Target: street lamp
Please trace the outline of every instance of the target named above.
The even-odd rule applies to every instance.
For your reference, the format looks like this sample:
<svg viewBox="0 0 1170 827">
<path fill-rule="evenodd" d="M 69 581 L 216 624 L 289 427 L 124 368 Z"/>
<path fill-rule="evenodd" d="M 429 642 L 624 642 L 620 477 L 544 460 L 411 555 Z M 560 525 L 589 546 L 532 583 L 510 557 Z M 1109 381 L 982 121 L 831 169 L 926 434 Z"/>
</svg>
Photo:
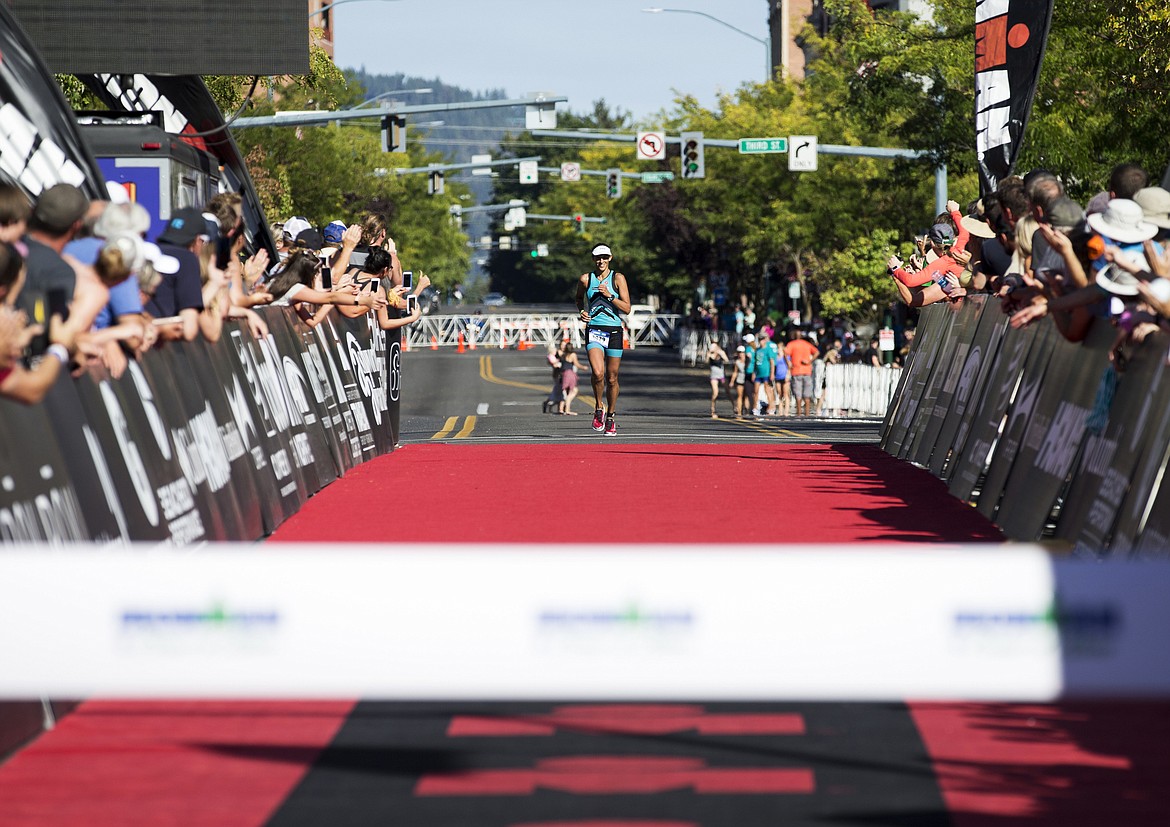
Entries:
<svg viewBox="0 0 1170 827">
<path fill-rule="evenodd" d="M 766 81 L 772 80 L 773 74 L 773 68 L 771 64 L 771 42 L 770 38 L 761 39 L 727 22 L 705 12 L 694 10 L 655 7 L 641 9 L 645 13 L 657 14 L 664 13 L 677 13 L 697 15 L 706 18 L 734 31 L 759 43 L 765 47 L 766 59 Z M 348 0 L 337 0 L 342 3 Z"/>
<path fill-rule="evenodd" d="M 352 2 L 356 2 L 359 0 L 334 0 L 334 2 L 327 4 L 320 8 L 309 12 L 308 17 L 311 18 L 317 14 L 321 14 L 331 9 L 337 5 Z M 398 2 L 401 0 L 380 0 L 383 2 Z"/>
<path fill-rule="evenodd" d="M 430 94 L 434 91 L 433 88 L 426 87 L 426 88 L 409 89 L 388 91 L 364 100 L 349 109 L 358 109 L 375 102 L 383 98 L 395 95 L 416 94 Z"/>
</svg>

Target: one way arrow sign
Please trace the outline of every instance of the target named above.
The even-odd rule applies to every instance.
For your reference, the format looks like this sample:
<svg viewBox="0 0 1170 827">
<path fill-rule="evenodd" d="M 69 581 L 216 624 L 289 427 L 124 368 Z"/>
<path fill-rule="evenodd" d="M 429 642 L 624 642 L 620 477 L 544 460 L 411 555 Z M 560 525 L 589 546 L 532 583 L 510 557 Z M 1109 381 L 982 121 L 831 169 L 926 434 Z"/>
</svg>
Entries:
<svg viewBox="0 0 1170 827">
<path fill-rule="evenodd" d="M 789 137 L 788 167 L 790 171 L 817 171 L 817 136 L 795 135 Z"/>
</svg>

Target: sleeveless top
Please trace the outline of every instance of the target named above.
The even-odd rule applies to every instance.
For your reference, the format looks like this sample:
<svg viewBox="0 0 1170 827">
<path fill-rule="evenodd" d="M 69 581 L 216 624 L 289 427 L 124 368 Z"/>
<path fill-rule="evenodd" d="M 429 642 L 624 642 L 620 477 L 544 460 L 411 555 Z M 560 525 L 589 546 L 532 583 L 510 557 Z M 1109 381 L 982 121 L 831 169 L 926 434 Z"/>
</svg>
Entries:
<svg viewBox="0 0 1170 827">
<path fill-rule="evenodd" d="M 611 299 L 606 299 L 601 293 L 599 288 L 602 283 L 606 283 L 609 290 L 615 297 L 619 294 L 613 284 L 613 270 L 604 280 L 598 278 L 596 273 L 590 273 L 586 294 L 587 307 L 590 312 L 590 326 L 606 326 L 621 327 L 621 321 Z"/>
</svg>

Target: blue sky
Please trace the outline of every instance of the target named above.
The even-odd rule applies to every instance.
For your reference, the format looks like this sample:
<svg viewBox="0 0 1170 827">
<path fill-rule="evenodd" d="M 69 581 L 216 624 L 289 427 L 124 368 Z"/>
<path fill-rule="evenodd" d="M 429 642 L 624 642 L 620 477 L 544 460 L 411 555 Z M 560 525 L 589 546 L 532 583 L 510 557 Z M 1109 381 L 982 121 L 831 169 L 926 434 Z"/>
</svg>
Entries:
<svg viewBox="0 0 1170 827">
<path fill-rule="evenodd" d="M 656 3 L 650 0 L 366 0 L 339 5 L 334 11 L 335 62 L 341 67 L 365 67 L 370 73 L 398 73 L 433 78 L 474 91 L 503 88 L 511 98 L 546 90 L 570 99 L 566 106 L 576 112 L 588 112 L 597 98 L 633 114 L 639 121 L 652 121 L 654 113 L 671 107 L 677 92 L 695 96 L 703 106 L 714 108 L 719 92 L 732 92 L 743 83 L 763 81 L 768 60 L 765 45 L 700 15 L 679 13 L 643 14 L 642 8 L 689 9 L 711 15 L 763 42 L 767 37 L 767 2 L 760 0 L 670 0 Z M 411 102 L 426 103 L 422 96 Z"/>
</svg>

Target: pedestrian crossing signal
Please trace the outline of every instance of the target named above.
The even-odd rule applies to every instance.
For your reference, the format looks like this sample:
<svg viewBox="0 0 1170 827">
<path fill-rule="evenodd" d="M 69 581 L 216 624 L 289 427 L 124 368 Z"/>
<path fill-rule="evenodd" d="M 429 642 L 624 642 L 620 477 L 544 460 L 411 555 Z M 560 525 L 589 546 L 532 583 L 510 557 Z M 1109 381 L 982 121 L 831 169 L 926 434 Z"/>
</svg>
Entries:
<svg viewBox="0 0 1170 827">
<path fill-rule="evenodd" d="M 608 198 L 613 199 L 619 199 L 622 195 L 622 188 L 621 173 L 619 169 L 609 169 L 606 173 L 606 193 Z"/>
<path fill-rule="evenodd" d="M 681 177 L 692 179 L 705 177 L 703 132 L 684 132 L 680 134 L 681 144 Z"/>
</svg>

